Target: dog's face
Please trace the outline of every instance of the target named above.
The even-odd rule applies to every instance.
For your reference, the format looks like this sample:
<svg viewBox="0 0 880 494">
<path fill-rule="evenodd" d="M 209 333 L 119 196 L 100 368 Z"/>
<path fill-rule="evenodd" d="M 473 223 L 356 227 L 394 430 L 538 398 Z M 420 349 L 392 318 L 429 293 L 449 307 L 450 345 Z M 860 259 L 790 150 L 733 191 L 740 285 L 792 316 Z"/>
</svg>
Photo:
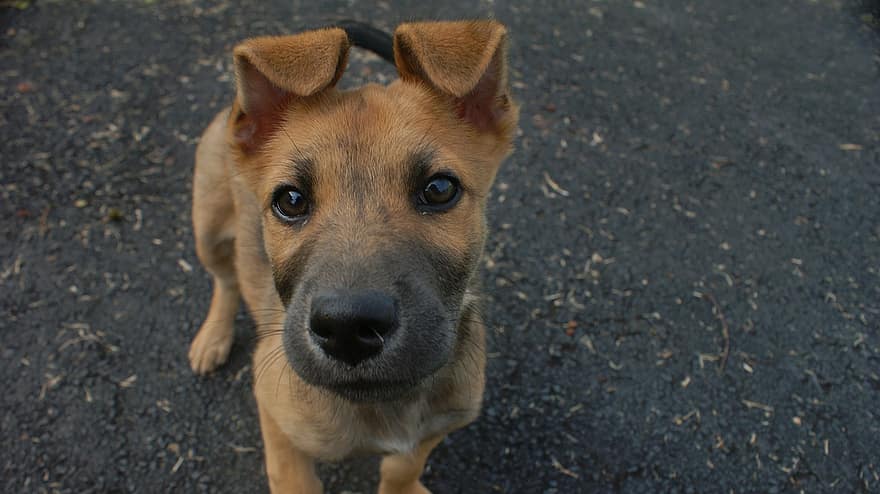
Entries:
<svg viewBox="0 0 880 494">
<path fill-rule="evenodd" d="M 338 30 L 319 31 L 291 37 L 251 40 L 235 50 L 239 82 L 239 102 L 231 117 L 239 167 L 263 206 L 262 233 L 278 293 L 286 310 L 282 340 L 291 366 L 303 380 L 354 401 L 397 399 L 412 391 L 453 358 L 461 322 L 468 317 L 466 295 L 484 245 L 486 198 L 501 160 L 509 153 L 518 111 L 508 97 L 504 69 L 504 30 L 498 23 L 486 22 L 413 24 L 401 26 L 395 34 L 395 54 L 402 79 L 387 87 L 370 85 L 346 93 L 332 89 L 344 68 L 347 42 Z"/>
</svg>

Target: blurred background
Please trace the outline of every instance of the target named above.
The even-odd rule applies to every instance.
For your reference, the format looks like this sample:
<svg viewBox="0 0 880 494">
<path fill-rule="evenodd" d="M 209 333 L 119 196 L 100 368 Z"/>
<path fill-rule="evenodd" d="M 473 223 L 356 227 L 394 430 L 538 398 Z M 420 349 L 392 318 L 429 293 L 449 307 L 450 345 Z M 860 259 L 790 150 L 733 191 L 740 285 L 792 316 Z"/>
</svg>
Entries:
<svg viewBox="0 0 880 494">
<path fill-rule="evenodd" d="M 502 167 L 490 203 L 491 235 L 484 261 L 490 359 L 485 411 L 476 423 L 452 435 L 433 453 L 423 481 L 436 493 L 713 492 L 876 492 L 880 487 L 880 42 L 878 1 L 810 0 L 596 0 L 535 2 L 179 1 L 97 1 L 3 0 L 0 4 L 0 233 L 0 304 L 2 492 L 267 492 L 251 379 L 252 322 L 243 311 L 237 321 L 238 338 L 229 363 L 210 378 L 198 379 L 189 370 L 186 351 L 209 303 L 209 278 L 195 258 L 189 212 L 193 152 L 202 129 L 234 96 L 230 52 L 237 41 L 255 35 L 291 33 L 345 18 L 367 21 L 390 31 L 401 21 L 493 17 L 509 26 L 511 83 L 523 110 L 516 154 Z M 321 466 L 328 493 L 374 492 L 378 477 L 376 459 Z M 343 85 L 391 81 L 395 70 L 372 55 L 354 51 Z"/>
</svg>

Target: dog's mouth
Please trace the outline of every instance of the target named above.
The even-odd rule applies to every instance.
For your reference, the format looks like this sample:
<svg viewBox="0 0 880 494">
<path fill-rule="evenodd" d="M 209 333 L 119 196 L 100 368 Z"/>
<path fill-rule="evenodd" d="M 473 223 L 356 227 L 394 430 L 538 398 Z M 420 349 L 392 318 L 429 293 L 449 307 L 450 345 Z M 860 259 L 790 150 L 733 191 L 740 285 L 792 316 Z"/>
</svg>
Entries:
<svg viewBox="0 0 880 494">
<path fill-rule="evenodd" d="M 324 386 L 328 390 L 345 399 L 354 402 L 383 402 L 401 400 L 416 393 L 420 383 L 416 381 L 382 380 L 355 380 L 357 381 L 331 383 Z"/>
</svg>

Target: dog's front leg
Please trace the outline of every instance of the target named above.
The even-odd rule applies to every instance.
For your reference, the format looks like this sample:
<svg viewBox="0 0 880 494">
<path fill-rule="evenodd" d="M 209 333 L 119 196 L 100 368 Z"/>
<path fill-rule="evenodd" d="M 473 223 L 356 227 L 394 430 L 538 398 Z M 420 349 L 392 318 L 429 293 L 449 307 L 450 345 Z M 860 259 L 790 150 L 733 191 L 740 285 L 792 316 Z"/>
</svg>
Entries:
<svg viewBox="0 0 880 494">
<path fill-rule="evenodd" d="M 441 442 L 444 436 L 439 436 L 423 441 L 411 454 L 401 455 L 390 455 L 383 458 L 381 465 L 381 477 L 378 494 L 430 494 L 430 492 L 419 480 L 430 452 Z"/>
<path fill-rule="evenodd" d="M 271 416 L 258 404 L 260 423 L 264 444 L 266 468 L 271 494 L 323 494 L 322 484 L 316 473 L 314 461 L 311 457 L 296 449 Z"/>
</svg>

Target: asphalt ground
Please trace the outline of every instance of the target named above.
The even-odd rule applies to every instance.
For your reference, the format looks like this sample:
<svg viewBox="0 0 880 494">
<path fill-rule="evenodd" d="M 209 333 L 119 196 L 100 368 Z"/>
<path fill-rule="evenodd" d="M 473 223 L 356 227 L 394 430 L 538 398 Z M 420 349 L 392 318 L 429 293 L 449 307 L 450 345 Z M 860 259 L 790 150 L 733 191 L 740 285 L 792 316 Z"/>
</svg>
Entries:
<svg viewBox="0 0 880 494">
<path fill-rule="evenodd" d="M 192 157 L 200 131 L 233 96 L 229 54 L 236 41 L 252 35 L 295 32 L 340 17 L 363 19 L 388 29 L 405 20 L 493 16 L 510 26 L 512 84 L 523 111 L 517 152 L 502 168 L 491 201 L 491 236 L 483 268 L 491 327 L 486 405 L 479 421 L 449 437 L 433 454 L 423 481 L 437 493 L 712 492 L 879 492 L 880 473 L 880 70 L 877 3 L 824 0 L 708 0 L 540 2 L 361 2 L 55 1 L 5 1 L 1 12 L 0 327 L 2 331 L 0 450 L 2 492 L 266 492 L 251 382 L 252 323 L 244 312 L 237 319 L 238 338 L 228 365 L 209 378 L 193 377 L 186 360 L 188 344 L 208 308 L 210 280 L 195 258 L 189 214 Z M 329 493 L 372 492 L 378 477 L 375 458 L 320 467 Z M 354 55 L 345 84 L 387 80 L 394 72 L 377 58 Z"/>
</svg>

